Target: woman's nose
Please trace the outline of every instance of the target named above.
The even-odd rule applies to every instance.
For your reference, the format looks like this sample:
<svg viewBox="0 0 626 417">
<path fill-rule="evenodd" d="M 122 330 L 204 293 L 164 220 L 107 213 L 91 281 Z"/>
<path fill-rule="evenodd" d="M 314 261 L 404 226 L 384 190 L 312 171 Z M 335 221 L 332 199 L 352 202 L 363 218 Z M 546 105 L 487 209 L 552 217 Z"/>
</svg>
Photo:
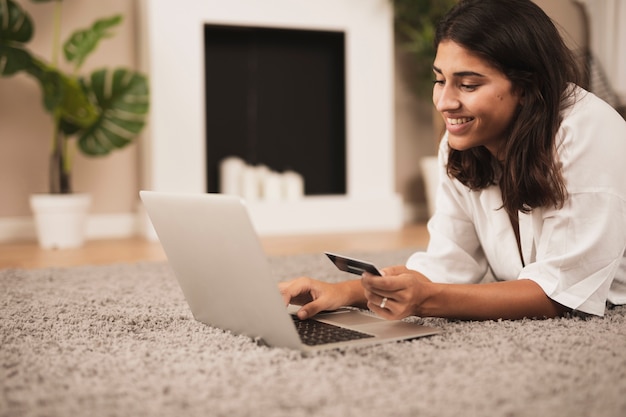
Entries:
<svg viewBox="0 0 626 417">
<path fill-rule="evenodd" d="M 437 110 L 437 111 L 441 112 L 458 110 L 460 108 L 461 104 L 454 90 L 447 85 L 439 86 L 435 85 L 433 92 L 433 102 Z"/>
</svg>

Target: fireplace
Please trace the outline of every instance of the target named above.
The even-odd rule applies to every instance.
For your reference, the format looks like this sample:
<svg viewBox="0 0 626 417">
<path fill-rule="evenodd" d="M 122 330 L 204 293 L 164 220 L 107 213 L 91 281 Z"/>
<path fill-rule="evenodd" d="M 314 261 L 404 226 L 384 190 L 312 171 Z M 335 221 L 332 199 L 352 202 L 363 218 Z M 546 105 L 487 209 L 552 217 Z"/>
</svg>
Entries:
<svg viewBox="0 0 626 417">
<path fill-rule="evenodd" d="M 221 139 L 222 134 L 210 137 L 215 121 L 206 115 L 214 104 L 207 103 L 206 90 L 210 84 L 206 78 L 206 32 L 212 30 L 245 33 L 261 33 L 270 37 L 286 33 L 303 38 L 321 34 L 339 41 L 343 55 L 343 76 L 334 96 L 316 106 L 325 108 L 329 120 L 341 113 L 343 120 L 318 135 L 329 142 L 319 150 L 320 156 L 340 156 L 341 161 L 317 162 L 306 168 L 305 182 L 310 187 L 304 198 L 296 201 L 247 201 L 252 220 L 260 234 L 282 234 L 316 232 L 393 229 L 402 226 L 402 202 L 395 189 L 393 110 L 393 27 L 391 6 L 389 0 L 276 0 L 265 2 L 254 0 L 188 0 L 183 7 L 167 0 L 142 0 L 141 4 L 142 64 L 151 81 L 151 111 L 150 122 L 142 146 L 142 188 L 158 190 L 202 193 L 215 190 L 215 162 L 222 156 L 214 152 L 229 139 Z M 288 131 L 280 141 L 289 140 L 294 149 L 313 154 L 297 141 L 303 136 Z M 240 133 L 244 141 L 258 141 L 259 129 Z M 290 159 L 297 163 L 297 158 L 289 155 L 273 169 L 299 169 L 287 165 Z M 333 175 L 332 179 L 315 178 L 316 167 Z M 249 163 L 266 163 L 256 150 L 252 152 Z M 275 132 L 267 136 L 278 140 Z"/>
<path fill-rule="evenodd" d="M 205 105 L 207 186 L 209 192 L 226 192 L 220 188 L 220 165 L 225 158 L 236 156 L 251 166 L 263 166 L 274 172 L 294 171 L 302 176 L 306 195 L 340 195 L 346 193 L 345 64 L 345 32 L 213 25 L 205 25 Z"/>
</svg>

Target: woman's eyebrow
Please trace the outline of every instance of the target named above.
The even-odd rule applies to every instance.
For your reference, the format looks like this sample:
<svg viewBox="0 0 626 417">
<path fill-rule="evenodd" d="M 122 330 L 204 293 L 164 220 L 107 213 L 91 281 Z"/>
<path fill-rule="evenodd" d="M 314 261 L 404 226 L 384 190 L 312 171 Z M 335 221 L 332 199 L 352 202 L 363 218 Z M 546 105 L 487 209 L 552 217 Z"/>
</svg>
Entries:
<svg viewBox="0 0 626 417">
<path fill-rule="evenodd" d="M 472 71 L 461 71 L 453 73 L 453 76 L 458 77 L 465 77 L 469 76 L 480 77 L 485 77 L 485 75 Z M 443 74 L 441 69 L 433 65 L 433 71 L 439 74 Z"/>
</svg>

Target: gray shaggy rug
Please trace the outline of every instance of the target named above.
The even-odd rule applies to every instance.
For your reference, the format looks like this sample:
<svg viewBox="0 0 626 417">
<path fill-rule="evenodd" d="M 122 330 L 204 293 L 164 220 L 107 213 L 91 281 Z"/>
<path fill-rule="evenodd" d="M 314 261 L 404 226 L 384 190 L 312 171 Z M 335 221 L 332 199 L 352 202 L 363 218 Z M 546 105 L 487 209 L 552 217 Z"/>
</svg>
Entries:
<svg viewBox="0 0 626 417">
<path fill-rule="evenodd" d="M 172 272 L 165 262 L 82 267 L 32 270 L 9 269 L 0 271 L 0 416 L 360 416 L 587 416 L 622 417 L 626 415 L 626 307 L 612 307 L 604 318 L 568 318 L 541 320 L 469 322 L 434 319 L 414 319 L 444 329 L 442 334 L 406 342 L 328 352 L 305 356 L 293 351 L 259 346 L 250 340 L 194 321 Z M 307 275 L 329 280 L 351 278 L 336 270 L 322 254 L 269 258 L 278 280 Z M 403 263 L 410 251 L 351 254 L 383 265 Z"/>
</svg>

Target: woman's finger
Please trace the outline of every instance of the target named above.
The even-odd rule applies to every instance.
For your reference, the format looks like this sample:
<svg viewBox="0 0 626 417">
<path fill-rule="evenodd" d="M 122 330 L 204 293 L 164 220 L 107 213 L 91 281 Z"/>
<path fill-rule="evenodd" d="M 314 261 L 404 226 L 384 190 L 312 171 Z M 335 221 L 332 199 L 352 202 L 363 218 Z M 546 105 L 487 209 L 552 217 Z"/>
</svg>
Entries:
<svg viewBox="0 0 626 417">
<path fill-rule="evenodd" d="M 373 293 L 380 294 L 384 296 L 388 296 L 393 293 L 403 289 L 402 282 L 394 276 L 376 276 L 365 272 L 362 276 L 362 286 L 367 290 Z"/>
</svg>

